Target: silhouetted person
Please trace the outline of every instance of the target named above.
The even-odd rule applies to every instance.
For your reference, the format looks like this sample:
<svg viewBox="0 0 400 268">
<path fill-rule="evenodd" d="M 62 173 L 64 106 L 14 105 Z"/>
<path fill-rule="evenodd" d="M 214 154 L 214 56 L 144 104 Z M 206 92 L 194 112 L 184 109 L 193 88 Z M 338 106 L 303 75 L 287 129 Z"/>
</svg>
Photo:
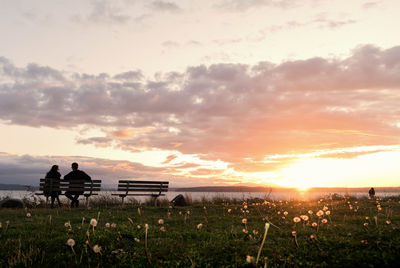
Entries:
<svg viewBox="0 0 400 268">
<path fill-rule="evenodd" d="M 49 171 L 47 173 L 45 177 L 46 180 L 45 183 L 48 187 L 50 184 L 54 187 L 58 185 L 59 185 L 61 174 L 59 173 L 59 169 L 58 165 L 53 165 Z M 46 192 L 51 198 L 51 208 L 55 207 L 54 206 L 55 199 L 57 199 L 59 207 L 61 206 L 61 203 L 59 198 L 59 194 L 61 194 L 61 191 L 49 191 L 51 192 Z"/>
<path fill-rule="evenodd" d="M 375 191 L 373 187 L 372 188 L 371 187 L 369 191 L 368 194 L 369 192 L 369 197 L 372 198 L 376 197 L 375 196 Z"/>
<path fill-rule="evenodd" d="M 78 165 L 76 162 L 72 163 L 72 171 L 66 175 L 64 176 L 64 180 L 70 181 L 70 187 L 77 188 L 83 188 L 84 184 L 82 183 L 74 183 L 74 181 L 91 181 L 91 177 L 84 172 L 80 170 L 78 170 Z M 77 208 L 79 205 L 79 195 L 83 194 L 83 191 L 77 191 L 71 190 L 73 191 L 69 191 L 65 192 L 65 196 L 71 200 L 71 207 L 74 207 L 74 204 Z"/>
</svg>

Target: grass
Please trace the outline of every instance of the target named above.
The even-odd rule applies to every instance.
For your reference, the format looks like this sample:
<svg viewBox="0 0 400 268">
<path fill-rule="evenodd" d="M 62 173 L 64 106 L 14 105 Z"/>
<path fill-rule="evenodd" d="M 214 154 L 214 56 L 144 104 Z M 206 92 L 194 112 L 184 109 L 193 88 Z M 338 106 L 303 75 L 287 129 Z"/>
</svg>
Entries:
<svg viewBox="0 0 400 268">
<path fill-rule="evenodd" d="M 172 208 L 164 201 L 156 208 L 149 205 L 134 203 L 121 207 L 113 203 L 107 205 L 107 200 L 92 202 L 92 209 L 79 208 L 75 209 L 64 208 L 48 209 L 39 207 L 23 209 L 0 209 L 0 267 L 30 267 L 34 266 L 51 267 L 72 267 L 76 266 L 97 267 L 119 266 L 124 267 L 251 267 L 256 265 L 255 261 L 259 251 L 258 267 L 347 267 L 351 266 L 364 267 L 392 267 L 399 263 L 400 251 L 400 197 L 373 200 L 336 197 L 307 202 L 301 201 L 276 202 L 261 200 L 249 200 L 244 203 L 239 203 L 235 200 L 205 200 L 201 203 L 193 203 L 189 206 Z M 271 223 L 264 245 L 260 251 L 260 247 L 264 235 L 265 223 Z M 293 219 L 307 214 L 308 220 L 295 223 Z M 67 239 L 73 239 L 76 244 L 72 247 L 67 245 Z M 91 218 L 97 220 L 97 227 L 90 225 Z M 321 218 L 316 215 L 319 210 L 325 211 Z M 147 241 L 146 240 L 146 224 L 148 224 Z"/>
</svg>

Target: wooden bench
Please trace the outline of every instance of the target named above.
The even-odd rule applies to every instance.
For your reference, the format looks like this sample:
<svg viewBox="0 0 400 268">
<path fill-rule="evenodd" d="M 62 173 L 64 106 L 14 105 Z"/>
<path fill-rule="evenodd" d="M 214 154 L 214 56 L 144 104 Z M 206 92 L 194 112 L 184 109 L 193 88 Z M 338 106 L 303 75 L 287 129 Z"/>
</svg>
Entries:
<svg viewBox="0 0 400 268">
<path fill-rule="evenodd" d="M 86 199 L 86 207 L 89 207 L 89 197 L 96 195 L 100 192 L 101 188 L 101 180 L 83 181 L 85 180 L 75 180 L 71 181 L 65 180 L 54 181 L 53 179 L 45 179 L 41 178 L 39 188 L 40 193 L 35 193 L 35 195 L 44 195 L 46 198 L 46 208 L 47 206 L 49 197 L 51 192 L 61 192 L 60 195 L 65 195 L 65 191 L 74 192 L 83 192 L 82 196 L 83 195 Z"/>
<path fill-rule="evenodd" d="M 154 198 L 154 203 L 157 207 L 157 197 L 166 195 L 164 193 L 168 191 L 169 181 L 146 181 L 124 180 L 119 180 L 118 185 L 118 189 L 116 190 L 120 193 L 112 194 L 122 198 L 122 205 L 124 205 L 124 198 L 128 196 L 150 196 Z"/>
</svg>

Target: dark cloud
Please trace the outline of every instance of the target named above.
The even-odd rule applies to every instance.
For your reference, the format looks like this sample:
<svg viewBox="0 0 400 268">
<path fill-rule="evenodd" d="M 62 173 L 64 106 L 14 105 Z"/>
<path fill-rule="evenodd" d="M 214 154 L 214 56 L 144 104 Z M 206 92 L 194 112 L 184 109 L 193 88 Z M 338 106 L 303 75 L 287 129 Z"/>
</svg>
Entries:
<svg viewBox="0 0 400 268">
<path fill-rule="evenodd" d="M 149 7 L 154 10 L 159 11 L 173 12 L 177 12 L 181 11 L 181 8 L 176 4 L 172 2 L 167 1 L 155 0 L 157 1 L 152 1 Z"/>
<path fill-rule="evenodd" d="M 69 75 L 53 69 L 33 64 L 23 68 L 17 67 L 5 58 L 0 58 L 0 118 L 12 124 L 61 128 L 84 125 L 103 129 L 104 136 L 78 138 L 79 143 L 101 146 L 112 146 L 129 151 L 138 151 L 152 149 L 176 150 L 182 153 L 200 155 L 202 159 L 215 160 L 219 159 L 239 166 L 243 158 L 260 159 L 269 154 L 303 153 L 318 150 L 328 150 L 355 146 L 386 145 L 398 144 L 400 131 L 398 126 L 400 115 L 400 47 L 383 49 L 370 45 L 355 48 L 349 57 L 343 59 L 331 58 L 312 58 L 304 60 L 289 61 L 278 64 L 263 62 L 255 65 L 235 64 L 220 64 L 194 66 L 181 73 L 174 72 L 156 75 L 154 79 L 144 79 L 140 71 L 127 72 L 116 76 L 80 74 Z"/>
</svg>

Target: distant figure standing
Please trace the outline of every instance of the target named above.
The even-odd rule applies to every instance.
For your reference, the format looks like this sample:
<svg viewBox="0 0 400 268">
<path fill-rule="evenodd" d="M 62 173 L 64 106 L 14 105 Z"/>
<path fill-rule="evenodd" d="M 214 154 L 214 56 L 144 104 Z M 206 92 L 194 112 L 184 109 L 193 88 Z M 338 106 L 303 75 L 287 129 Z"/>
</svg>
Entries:
<svg viewBox="0 0 400 268">
<path fill-rule="evenodd" d="M 75 162 L 71 164 L 72 170 L 71 172 L 64 176 L 64 180 L 70 181 L 70 187 L 77 188 L 84 187 L 83 183 L 74 183 L 74 181 L 91 181 L 91 177 L 84 172 L 85 171 L 78 170 L 78 164 Z M 79 205 L 79 195 L 83 194 L 83 191 L 77 191 L 71 190 L 73 191 L 69 191 L 65 192 L 65 196 L 71 200 L 71 207 L 78 207 Z"/>
<path fill-rule="evenodd" d="M 53 165 L 49 171 L 47 173 L 45 177 L 46 181 L 45 183 L 48 184 L 56 185 L 57 184 L 60 182 L 61 174 L 59 173 L 59 169 L 58 165 Z M 61 203 L 59 197 L 60 191 L 52 191 L 45 194 L 48 194 L 51 198 L 51 208 L 55 207 L 54 206 L 55 199 L 57 199 L 59 207 L 61 206 Z"/>
<path fill-rule="evenodd" d="M 376 197 L 375 196 L 375 191 L 373 187 L 372 188 L 371 187 L 369 191 L 368 194 L 369 192 L 369 197 L 372 198 Z"/>
</svg>

